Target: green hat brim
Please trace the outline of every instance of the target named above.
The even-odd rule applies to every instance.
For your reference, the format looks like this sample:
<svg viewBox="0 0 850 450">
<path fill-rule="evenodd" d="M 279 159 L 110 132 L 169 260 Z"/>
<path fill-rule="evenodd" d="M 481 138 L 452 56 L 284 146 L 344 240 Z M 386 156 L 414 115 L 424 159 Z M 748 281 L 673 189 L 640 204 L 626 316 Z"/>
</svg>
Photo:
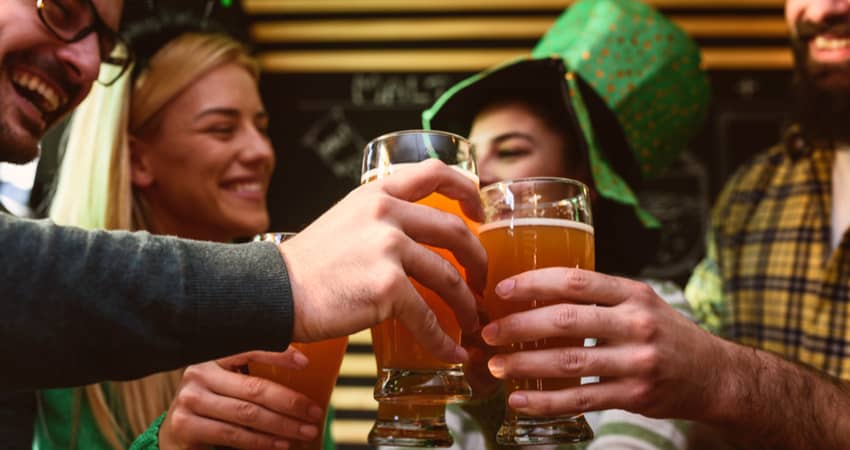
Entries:
<svg viewBox="0 0 850 450">
<path fill-rule="evenodd" d="M 580 138 L 577 146 L 588 162 L 594 182 L 604 177 L 606 189 L 596 189 L 601 196 L 610 200 L 633 207 L 637 216 L 643 225 L 649 228 L 657 228 L 661 225 L 653 216 L 641 208 L 631 186 L 639 186 L 642 181 L 634 159 L 615 116 L 587 84 L 582 82 L 577 75 L 568 71 L 560 57 L 535 58 L 523 57 L 478 73 L 458 83 L 441 95 L 431 108 L 422 112 L 423 128 L 450 131 L 467 137 L 476 114 L 494 98 L 516 93 L 518 97 L 540 102 L 552 112 L 562 117 L 564 125 L 578 131 L 575 135 Z M 596 122 L 603 122 L 596 125 L 604 134 L 597 138 L 589 109 L 593 111 Z M 604 142 L 606 151 L 602 148 Z"/>
</svg>

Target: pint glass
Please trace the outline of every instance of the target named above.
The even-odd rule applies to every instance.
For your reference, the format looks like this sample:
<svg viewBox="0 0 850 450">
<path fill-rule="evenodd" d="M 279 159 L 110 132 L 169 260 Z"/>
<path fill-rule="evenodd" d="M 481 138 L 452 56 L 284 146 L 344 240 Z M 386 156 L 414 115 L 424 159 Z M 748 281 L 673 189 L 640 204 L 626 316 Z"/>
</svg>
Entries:
<svg viewBox="0 0 850 450">
<path fill-rule="evenodd" d="M 327 412 L 332 391 L 336 383 L 348 340 L 347 336 L 327 340 L 309 343 L 290 343 L 309 359 L 309 365 L 303 369 L 288 369 L 277 366 L 258 363 L 249 363 L 249 373 L 255 376 L 268 379 L 301 393 L 315 402 Z M 322 450 L 324 437 L 327 432 L 324 427 L 327 422 L 327 416 L 320 426 L 320 433 L 316 438 L 310 441 L 304 441 L 292 440 L 289 448 L 293 450 Z M 289 238 L 293 237 L 296 233 L 267 233 L 255 237 L 255 240 L 271 241 L 279 244 Z"/>
<path fill-rule="evenodd" d="M 513 313 L 550 305 L 558 302 L 531 301 L 525 302 L 503 301 L 495 293 L 495 286 L 506 278 L 529 270 L 558 266 L 594 270 L 594 235 L 587 187 L 578 181 L 561 178 L 529 178 L 506 181 L 488 186 L 481 192 L 485 213 L 485 223 L 479 228 L 479 238 L 488 254 L 488 274 L 483 306 L 490 320 L 496 320 Z M 567 417 L 524 417 L 507 406 L 505 419 L 497 435 L 497 443 L 505 445 L 522 445 L 571 443 L 592 439 L 593 433 L 582 415 Z M 579 385 L 580 378 L 566 378 L 511 379 L 506 381 L 507 395 L 518 390 L 559 390 Z M 536 341 L 513 344 L 498 351 L 509 352 L 568 347 L 583 347 L 584 339 L 550 338 Z"/>
<path fill-rule="evenodd" d="M 441 362 L 419 345 L 407 329 L 398 320 L 390 319 L 372 328 L 373 343 L 379 371 L 374 395 L 379 404 L 378 421 L 370 434 L 370 443 L 413 446 L 449 446 L 452 442 L 435 436 L 449 436 L 444 421 L 444 405 L 448 402 L 464 400 L 470 398 L 471 390 L 465 379 L 460 365 Z M 469 177 L 471 182 L 478 183 L 475 159 L 469 142 L 457 135 L 437 131 L 412 130 L 392 133 L 376 138 L 367 145 L 364 151 L 361 182 L 367 183 L 404 170 L 415 170 L 413 164 L 431 158 L 438 159 Z M 438 295 L 411 279 L 416 289 L 436 315 L 440 326 L 456 342 L 460 342 L 461 330 L 452 311 Z M 478 225 L 464 215 L 458 202 L 435 193 L 417 202 L 459 216 L 474 232 Z M 451 253 L 443 249 L 427 247 L 450 262 L 465 276 L 464 268 L 459 265 Z M 404 439 L 393 438 L 393 428 L 404 434 Z M 415 411 L 430 411 L 420 415 Z M 400 402 L 404 405 L 385 405 Z"/>
</svg>

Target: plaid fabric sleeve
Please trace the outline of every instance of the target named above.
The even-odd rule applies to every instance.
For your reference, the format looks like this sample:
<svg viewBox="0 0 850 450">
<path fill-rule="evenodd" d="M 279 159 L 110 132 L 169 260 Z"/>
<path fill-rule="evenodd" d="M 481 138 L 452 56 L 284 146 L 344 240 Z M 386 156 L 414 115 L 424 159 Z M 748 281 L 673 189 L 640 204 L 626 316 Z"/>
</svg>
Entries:
<svg viewBox="0 0 850 450">
<path fill-rule="evenodd" d="M 710 230 L 707 240 L 707 252 L 705 257 L 694 270 L 685 289 L 685 297 L 695 314 L 698 323 L 706 330 L 717 335 L 721 334 L 723 327 L 723 319 L 726 314 L 727 306 L 723 295 L 721 274 L 717 258 L 717 245 Z"/>
</svg>

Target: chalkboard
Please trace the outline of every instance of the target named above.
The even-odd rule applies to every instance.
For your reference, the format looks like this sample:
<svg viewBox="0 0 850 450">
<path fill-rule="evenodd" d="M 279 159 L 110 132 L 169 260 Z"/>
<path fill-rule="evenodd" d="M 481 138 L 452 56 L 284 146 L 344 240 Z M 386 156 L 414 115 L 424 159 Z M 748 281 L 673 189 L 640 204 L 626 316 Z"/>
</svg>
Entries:
<svg viewBox="0 0 850 450">
<path fill-rule="evenodd" d="M 300 230 L 359 184 L 363 146 L 371 139 L 385 133 L 405 129 L 421 129 L 420 113 L 451 85 L 463 78 L 467 74 L 413 74 L 361 73 L 357 74 L 269 74 L 262 81 L 263 97 L 271 116 L 271 136 L 278 155 L 278 164 L 269 193 L 272 228 L 278 230 Z"/>
</svg>

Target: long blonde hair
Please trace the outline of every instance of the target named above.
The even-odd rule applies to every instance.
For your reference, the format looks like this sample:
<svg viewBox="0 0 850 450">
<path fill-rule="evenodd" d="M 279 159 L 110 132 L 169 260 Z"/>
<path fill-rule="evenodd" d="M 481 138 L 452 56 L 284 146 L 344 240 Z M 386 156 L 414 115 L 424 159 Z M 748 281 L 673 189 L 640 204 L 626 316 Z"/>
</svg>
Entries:
<svg viewBox="0 0 850 450">
<path fill-rule="evenodd" d="M 209 71 L 224 64 L 235 63 L 245 68 L 257 79 L 259 75 L 259 65 L 241 44 L 226 35 L 207 33 L 186 33 L 169 42 L 150 59 L 148 67 L 133 78 L 128 74 L 111 87 L 96 85 L 77 109 L 70 125 L 68 140 L 48 216 L 57 223 L 88 228 L 139 230 L 147 229 L 146 209 L 131 187 L 129 137 L 156 121 L 159 112 L 193 82 Z M 90 385 L 83 388 L 95 420 L 106 441 L 116 450 L 125 449 L 135 436 L 145 431 L 152 421 L 167 410 L 176 393 L 182 373 L 182 369 L 155 374 L 138 380 Z M 74 414 L 76 421 L 79 415 L 78 409 Z"/>
</svg>

